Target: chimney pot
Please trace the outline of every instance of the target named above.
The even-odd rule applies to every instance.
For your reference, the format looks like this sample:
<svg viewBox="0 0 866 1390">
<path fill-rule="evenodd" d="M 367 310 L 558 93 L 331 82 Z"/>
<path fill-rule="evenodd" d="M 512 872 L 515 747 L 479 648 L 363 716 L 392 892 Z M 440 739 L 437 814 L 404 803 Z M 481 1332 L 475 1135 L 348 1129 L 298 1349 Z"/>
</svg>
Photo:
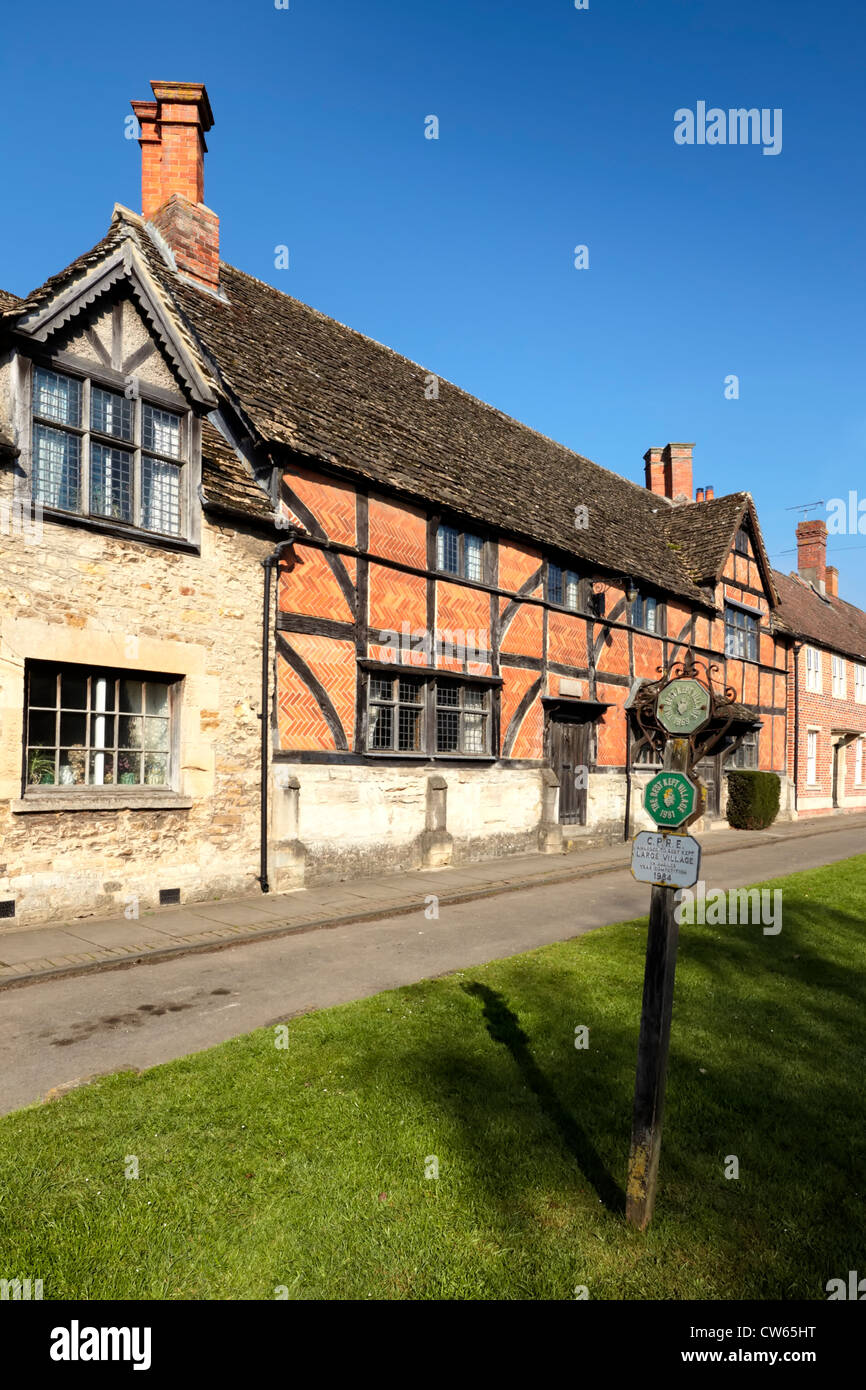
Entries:
<svg viewBox="0 0 866 1390">
<path fill-rule="evenodd" d="M 704 488 L 702 487 L 696 488 L 695 501 L 699 503 L 704 501 Z"/>
<path fill-rule="evenodd" d="M 705 490 L 705 500 L 709 501 L 714 499 L 714 485 L 708 485 Z"/>
<path fill-rule="evenodd" d="M 826 593 L 834 597 L 838 596 L 838 570 L 836 566 L 826 565 Z"/>
</svg>

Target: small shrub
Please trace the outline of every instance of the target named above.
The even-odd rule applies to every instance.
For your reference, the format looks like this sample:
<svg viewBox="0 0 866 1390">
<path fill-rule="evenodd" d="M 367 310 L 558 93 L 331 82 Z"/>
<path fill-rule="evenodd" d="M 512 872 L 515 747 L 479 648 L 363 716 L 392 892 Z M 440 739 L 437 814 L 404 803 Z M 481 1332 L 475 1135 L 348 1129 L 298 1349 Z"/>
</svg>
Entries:
<svg viewBox="0 0 866 1390">
<path fill-rule="evenodd" d="M 779 811 L 781 786 L 778 774 L 753 770 L 733 770 L 728 775 L 727 819 L 730 825 L 735 828 L 752 830 L 766 828 L 774 822 Z"/>
</svg>

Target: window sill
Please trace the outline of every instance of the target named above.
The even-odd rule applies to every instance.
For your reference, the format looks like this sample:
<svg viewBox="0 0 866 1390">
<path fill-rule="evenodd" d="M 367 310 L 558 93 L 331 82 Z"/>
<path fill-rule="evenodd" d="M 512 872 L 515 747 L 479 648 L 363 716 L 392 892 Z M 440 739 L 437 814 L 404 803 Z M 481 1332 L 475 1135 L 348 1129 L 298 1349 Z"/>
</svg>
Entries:
<svg viewBox="0 0 866 1390">
<path fill-rule="evenodd" d="M 161 792 L 144 788 L 123 792 L 119 788 L 106 793 L 96 793 L 90 790 L 59 790 L 49 793 L 26 793 L 24 797 L 10 803 L 10 809 L 14 814 L 41 812 L 79 811 L 162 810 L 187 810 L 193 806 L 193 799 L 170 791 Z"/>
<path fill-rule="evenodd" d="M 145 530 L 122 522 L 69 511 L 43 504 L 43 521 L 79 527 L 111 535 L 115 538 L 138 542 L 149 545 L 194 554 L 200 554 L 200 546 L 184 536 L 173 536 Z"/>
<path fill-rule="evenodd" d="M 457 761 L 470 763 L 483 762 L 497 762 L 496 756 L 488 753 L 482 754 L 456 753 L 415 754 L 410 752 L 402 752 L 395 750 L 365 750 L 364 756 L 378 760 L 398 759 L 419 762 L 439 763 L 445 761 Z"/>
</svg>

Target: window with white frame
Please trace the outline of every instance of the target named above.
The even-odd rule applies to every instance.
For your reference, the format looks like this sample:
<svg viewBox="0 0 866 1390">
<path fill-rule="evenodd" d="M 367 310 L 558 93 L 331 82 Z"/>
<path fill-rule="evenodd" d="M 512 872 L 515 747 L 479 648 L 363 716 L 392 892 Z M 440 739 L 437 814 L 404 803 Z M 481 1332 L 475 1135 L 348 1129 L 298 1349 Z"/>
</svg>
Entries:
<svg viewBox="0 0 866 1390">
<path fill-rule="evenodd" d="M 854 697 L 856 702 L 861 703 L 866 703 L 866 665 L 860 664 L 855 664 L 854 669 Z"/>
<path fill-rule="evenodd" d="M 35 364 L 32 370 L 32 498 L 47 507 L 114 522 L 164 536 L 179 537 L 185 532 L 183 471 L 188 462 L 189 415 L 146 399 L 129 399 L 122 393 L 93 379 L 75 376 Z"/>
<path fill-rule="evenodd" d="M 832 684 L 832 693 L 834 698 L 846 699 L 846 680 L 845 661 L 844 657 L 833 654 L 831 658 Z"/>
<path fill-rule="evenodd" d="M 861 786 L 863 783 L 864 745 L 865 739 L 862 736 L 855 741 L 855 756 L 854 779 L 855 785 Z"/>
<path fill-rule="evenodd" d="M 817 757 L 818 735 L 817 730 L 809 730 L 807 733 L 807 785 L 817 785 Z"/>
<path fill-rule="evenodd" d="M 441 677 L 414 677 L 381 672 L 370 673 L 368 684 L 368 725 L 367 746 L 368 752 L 475 757 L 490 755 L 490 736 L 491 691 L 488 687 Z"/>
<path fill-rule="evenodd" d="M 725 655 L 729 658 L 739 658 L 754 661 L 758 661 L 759 621 L 758 617 L 730 605 L 725 607 Z"/>
<path fill-rule="evenodd" d="M 440 525 L 437 530 L 436 545 L 436 566 L 439 571 L 456 575 L 478 582 L 485 582 L 484 566 L 485 550 L 483 538 L 448 525 Z"/>
<path fill-rule="evenodd" d="M 815 693 L 822 693 L 821 654 L 817 648 L 806 646 L 805 651 L 806 679 L 806 690 Z"/>
<path fill-rule="evenodd" d="M 26 789 L 38 787 L 41 795 L 48 788 L 150 787 L 169 788 L 172 784 L 172 729 L 175 681 L 134 671 L 35 661 L 27 664 L 27 691 L 25 765 Z"/>
</svg>

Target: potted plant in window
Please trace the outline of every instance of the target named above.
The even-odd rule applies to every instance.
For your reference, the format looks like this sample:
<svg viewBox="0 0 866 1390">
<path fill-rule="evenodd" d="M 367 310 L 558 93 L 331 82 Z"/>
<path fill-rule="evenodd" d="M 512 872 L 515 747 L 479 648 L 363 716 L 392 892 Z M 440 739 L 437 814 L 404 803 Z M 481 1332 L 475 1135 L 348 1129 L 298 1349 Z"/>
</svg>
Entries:
<svg viewBox="0 0 866 1390">
<path fill-rule="evenodd" d="M 30 752 L 28 759 L 28 780 L 30 784 L 53 784 L 55 779 L 55 765 L 53 756 L 37 750 Z"/>
<path fill-rule="evenodd" d="M 127 755 L 119 754 L 118 759 L 119 774 L 118 779 L 119 784 L 126 785 L 135 785 L 138 781 L 138 775 L 136 770 L 133 770 L 133 759 Z M 137 768 L 138 759 L 136 755 L 135 762 Z"/>
</svg>

